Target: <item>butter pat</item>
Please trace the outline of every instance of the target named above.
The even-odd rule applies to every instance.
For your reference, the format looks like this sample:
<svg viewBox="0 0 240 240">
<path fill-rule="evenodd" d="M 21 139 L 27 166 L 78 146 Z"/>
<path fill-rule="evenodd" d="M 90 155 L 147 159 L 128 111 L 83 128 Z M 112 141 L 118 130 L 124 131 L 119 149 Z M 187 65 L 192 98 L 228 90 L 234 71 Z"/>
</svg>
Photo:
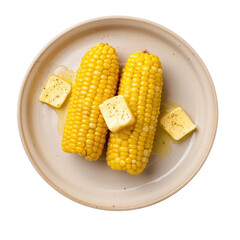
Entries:
<svg viewBox="0 0 240 240">
<path fill-rule="evenodd" d="M 67 82 L 57 76 L 53 75 L 51 75 L 45 84 L 40 96 L 39 99 L 41 102 L 46 103 L 56 108 L 60 108 L 69 94 L 71 90 L 71 85 Z"/>
<path fill-rule="evenodd" d="M 123 128 L 131 125 L 134 124 L 135 120 L 133 115 L 130 110 L 123 96 L 119 95 L 107 100 L 100 105 L 99 104 L 100 110 L 108 127 L 110 131 L 115 132 L 116 132 Z"/>
<path fill-rule="evenodd" d="M 167 131 L 172 138 L 177 141 L 181 140 L 182 138 L 188 134 L 196 129 L 196 126 L 191 120 L 181 107 L 178 107 L 167 113 L 160 119 L 160 123 L 164 130 Z"/>
</svg>

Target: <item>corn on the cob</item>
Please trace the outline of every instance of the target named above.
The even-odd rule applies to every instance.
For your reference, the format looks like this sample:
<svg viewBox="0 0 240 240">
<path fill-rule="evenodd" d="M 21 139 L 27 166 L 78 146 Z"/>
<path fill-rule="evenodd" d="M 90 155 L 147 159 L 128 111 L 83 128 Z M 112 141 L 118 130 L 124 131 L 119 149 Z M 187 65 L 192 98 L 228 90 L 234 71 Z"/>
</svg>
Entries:
<svg viewBox="0 0 240 240">
<path fill-rule="evenodd" d="M 159 114 L 160 112 L 160 106 L 163 81 L 162 80 L 162 70 L 161 63 L 157 56 L 156 56 L 145 51 L 143 52 L 137 52 L 131 55 L 128 59 L 121 78 L 118 94 L 124 96 L 136 120 L 135 124 L 132 126 L 121 130 L 117 133 L 110 133 L 107 151 L 107 162 L 110 167 L 115 170 L 124 170 L 131 174 L 138 174 L 143 171 L 148 161 L 149 156 L 151 152 Z"/>
<path fill-rule="evenodd" d="M 71 153 L 76 153 L 83 156 L 88 160 L 97 160 L 101 154 L 106 140 L 107 128 L 102 115 L 100 112 L 99 105 L 108 99 L 114 96 L 117 88 L 119 68 L 118 61 L 118 57 L 115 49 L 107 44 L 100 43 L 88 50 L 88 51 L 82 59 L 81 64 L 77 72 L 75 83 L 73 87 L 68 110 L 62 141 L 62 147 L 63 151 Z"/>
</svg>

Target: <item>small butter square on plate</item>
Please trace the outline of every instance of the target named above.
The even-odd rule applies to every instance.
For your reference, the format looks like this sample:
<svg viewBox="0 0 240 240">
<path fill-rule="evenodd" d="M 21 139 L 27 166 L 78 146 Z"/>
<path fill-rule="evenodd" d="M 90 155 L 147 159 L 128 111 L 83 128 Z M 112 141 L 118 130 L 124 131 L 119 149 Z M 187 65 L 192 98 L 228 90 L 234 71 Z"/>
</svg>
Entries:
<svg viewBox="0 0 240 240">
<path fill-rule="evenodd" d="M 187 135 L 196 129 L 196 125 L 193 123 L 189 117 L 184 111 L 181 107 L 177 107 L 171 111 L 167 113 L 160 119 L 160 123 L 164 130 L 169 133 L 169 134 L 175 141 L 179 141 Z"/>
<path fill-rule="evenodd" d="M 100 105 L 99 104 L 100 110 L 108 127 L 110 131 L 115 132 L 117 132 L 123 128 L 132 125 L 135 121 L 134 117 L 129 108 L 126 101 L 122 95 L 119 95 L 107 100 Z"/>
<path fill-rule="evenodd" d="M 60 108 L 61 106 L 64 102 L 69 94 L 71 90 L 71 85 L 66 81 L 65 81 L 57 76 L 53 75 L 51 75 L 45 84 L 40 96 L 39 99 L 41 102 L 46 103 L 56 108 Z"/>
</svg>

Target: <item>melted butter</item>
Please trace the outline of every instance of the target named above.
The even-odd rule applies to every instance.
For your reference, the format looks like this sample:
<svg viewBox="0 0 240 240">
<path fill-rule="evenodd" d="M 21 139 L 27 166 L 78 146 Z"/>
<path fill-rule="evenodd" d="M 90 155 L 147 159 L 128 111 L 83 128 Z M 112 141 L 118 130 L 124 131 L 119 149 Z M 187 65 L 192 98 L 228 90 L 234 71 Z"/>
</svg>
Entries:
<svg viewBox="0 0 240 240">
<path fill-rule="evenodd" d="M 172 150 L 171 145 L 172 140 L 170 136 L 159 126 L 158 126 L 156 130 L 156 133 L 154 142 L 152 152 L 152 154 L 156 154 L 161 158 L 167 158 L 170 154 Z"/>
<path fill-rule="evenodd" d="M 56 113 L 57 113 L 58 117 L 58 123 L 57 127 L 58 131 L 62 136 L 66 119 L 69 102 L 70 96 L 68 96 L 68 97 L 61 107 L 58 110 L 57 108 L 53 108 Z M 76 73 L 68 69 L 68 68 L 64 66 L 60 66 L 54 71 L 53 75 L 55 75 L 63 79 L 68 82 L 73 86 L 75 79 Z"/>
<path fill-rule="evenodd" d="M 68 98 L 59 109 L 55 109 L 54 107 L 54 111 L 57 113 L 58 117 L 58 122 L 57 127 L 58 131 L 62 137 L 63 133 L 64 127 L 66 119 L 68 107 L 69 101 L 69 96 Z"/>
<path fill-rule="evenodd" d="M 160 125 L 160 120 L 162 116 L 171 111 L 180 105 L 176 105 L 178 104 L 167 102 L 162 102 L 161 105 L 160 110 L 160 114 L 156 131 L 155 136 L 154 144 L 153 145 L 152 154 L 156 154 L 161 158 L 167 158 L 170 154 L 172 150 L 171 145 L 171 143 L 175 143 L 175 142 L 169 135 Z"/>
<path fill-rule="evenodd" d="M 68 69 L 68 68 L 64 66 L 60 66 L 54 71 L 53 75 L 55 75 L 71 84 L 72 85 L 74 84 L 76 75 L 76 72 L 72 72 L 74 71 Z"/>
<path fill-rule="evenodd" d="M 180 106 L 174 103 L 166 102 L 162 102 L 160 108 L 160 115 L 159 119 L 164 115 L 169 112 L 178 107 Z"/>
</svg>

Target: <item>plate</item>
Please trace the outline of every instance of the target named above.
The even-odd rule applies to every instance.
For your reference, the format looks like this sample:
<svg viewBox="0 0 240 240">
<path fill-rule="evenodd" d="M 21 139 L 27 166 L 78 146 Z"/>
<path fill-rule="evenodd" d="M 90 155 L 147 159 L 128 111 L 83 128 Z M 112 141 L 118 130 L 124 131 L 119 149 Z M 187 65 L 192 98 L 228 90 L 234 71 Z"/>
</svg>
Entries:
<svg viewBox="0 0 240 240">
<path fill-rule="evenodd" d="M 218 114 L 216 93 L 210 76 L 203 62 L 194 50 L 181 38 L 171 31 L 160 25 L 146 20 L 129 17 L 105 17 L 84 22 L 66 31 L 57 37 L 46 46 L 34 60 L 27 73 L 20 92 L 18 107 L 18 120 L 19 130 L 23 145 L 27 155 L 38 172 L 52 187 L 70 199 L 88 206 L 102 209 L 115 210 L 123 210 L 141 208 L 159 202 L 175 193 L 188 183 L 199 170 L 205 161 L 213 144 L 217 127 L 217 118 Z M 108 43 L 117 49 L 120 63 L 125 63 L 129 55 L 144 48 L 160 57 L 163 68 L 164 87 L 163 94 L 170 102 L 174 102 L 182 106 L 199 128 L 187 140 L 179 144 L 172 144 L 172 152 L 165 160 L 151 154 L 148 166 L 143 173 L 137 176 L 131 175 L 125 172 L 115 171 L 108 167 L 103 157 L 95 162 L 90 162 L 77 155 L 64 153 L 61 148 L 61 136 L 57 130 L 57 115 L 50 107 L 39 102 L 39 96 L 45 81 L 59 65 L 64 65 L 73 70 L 77 70 L 84 54 L 88 49 L 100 42 Z"/>
</svg>

